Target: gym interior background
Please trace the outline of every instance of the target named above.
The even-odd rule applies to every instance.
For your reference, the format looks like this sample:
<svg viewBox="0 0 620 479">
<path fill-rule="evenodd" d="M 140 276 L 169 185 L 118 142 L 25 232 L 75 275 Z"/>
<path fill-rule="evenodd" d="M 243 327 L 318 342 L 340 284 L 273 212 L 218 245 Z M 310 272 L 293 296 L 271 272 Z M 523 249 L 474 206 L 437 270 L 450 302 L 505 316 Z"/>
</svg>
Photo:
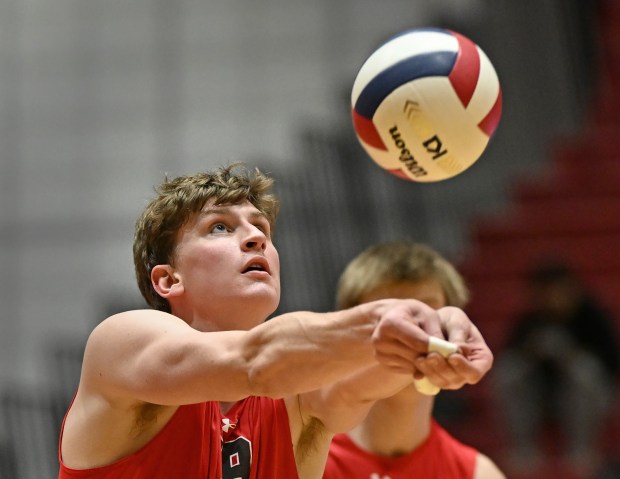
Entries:
<svg viewBox="0 0 620 479">
<path fill-rule="evenodd" d="M 283 300 L 279 310 L 332 308 L 336 279 L 346 262 L 373 241 L 408 237 L 429 243 L 459 264 L 467 264 L 478 252 L 474 225 L 483 219 L 506 216 L 512 205 L 514 184 L 526 179 L 543 180 L 552 174 L 558 148 L 583 136 L 592 123 L 616 120 L 596 120 L 593 105 L 598 102 L 605 69 L 597 2 L 538 0 L 528 6 L 509 0 L 359 0 L 355 1 L 241 0 L 217 2 L 147 0 L 108 2 L 1 0 L 0 5 L 0 251 L 0 429 L 0 478 L 55 478 L 58 425 L 76 387 L 84 339 L 97 323 L 113 312 L 143 305 L 134 281 L 131 248 L 134 220 L 162 178 L 241 161 L 256 165 L 275 176 L 283 205 L 276 238 L 282 260 Z M 469 171 L 440 184 L 411 184 L 380 171 L 356 142 L 350 122 L 349 92 L 358 67 L 384 39 L 402 30 L 423 26 L 442 26 L 464 33 L 481 46 L 494 64 L 503 87 L 503 118 L 487 152 Z M 617 133 L 605 136 L 618 144 Z M 583 157 L 584 169 L 594 160 Z"/>
</svg>

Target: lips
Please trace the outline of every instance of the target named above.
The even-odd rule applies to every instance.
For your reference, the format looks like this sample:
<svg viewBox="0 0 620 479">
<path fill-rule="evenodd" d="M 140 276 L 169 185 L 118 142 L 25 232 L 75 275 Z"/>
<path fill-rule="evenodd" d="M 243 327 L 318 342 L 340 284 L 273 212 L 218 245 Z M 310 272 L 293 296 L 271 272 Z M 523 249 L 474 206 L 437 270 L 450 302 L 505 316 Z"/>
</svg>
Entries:
<svg viewBox="0 0 620 479">
<path fill-rule="evenodd" d="M 269 265 L 267 261 L 264 257 L 256 257 L 251 259 L 251 260 L 247 262 L 242 270 L 242 274 L 255 271 L 264 272 L 270 274 Z"/>
</svg>

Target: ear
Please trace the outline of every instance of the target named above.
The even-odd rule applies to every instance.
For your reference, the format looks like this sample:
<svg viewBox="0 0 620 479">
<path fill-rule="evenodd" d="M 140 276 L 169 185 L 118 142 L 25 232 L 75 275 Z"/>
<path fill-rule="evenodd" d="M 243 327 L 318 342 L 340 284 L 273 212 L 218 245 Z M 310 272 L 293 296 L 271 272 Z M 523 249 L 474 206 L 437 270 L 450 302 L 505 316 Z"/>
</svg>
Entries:
<svg viewBox="0 0 620 479">
<path fill-rule="evenodd" d="M 156 265 L 151 272 L 151 281 L 156 292 L 163 298 L 169 298 L 181 295 L 184 291 L 184 287 L 180 276 L 175 272 L 173 267 L 169 265 Z"/>
</svg>

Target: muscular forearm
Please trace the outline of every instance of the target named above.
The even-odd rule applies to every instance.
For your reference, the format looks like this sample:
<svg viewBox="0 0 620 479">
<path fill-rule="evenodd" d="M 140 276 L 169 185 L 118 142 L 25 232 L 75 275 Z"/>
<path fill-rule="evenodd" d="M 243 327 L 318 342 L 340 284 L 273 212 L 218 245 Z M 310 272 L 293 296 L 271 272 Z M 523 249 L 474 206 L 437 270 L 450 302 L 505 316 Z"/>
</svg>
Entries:
<svg viewBox="0 0 620 479">
<path fill-rule="evenodd" d="M 394 371 L 409 374 L 393 374 L 392 379 L 383 383 L 384 389 L 380 396 L 367 398 L 373 400 L 388 395 L 404 387 L 414 371 L 413 360 L 427 351 L 428 334 L 441 334 L 439 319 L 434 317 L 435 311 L 418 301 L 390 300 L 381 300 L 360 305 L 350 309 L 327 313 L 298 312 L 283 314 L 247 332 L 241 353 L 245 359 L 251 394 L 272 397 L 285 397 L 314 390 L 334 383 L 356 372 L 378 365 L 378 351 L 381 350 L 385 363 Z M 373 371 L 370 376 L 379 384 L 385 377 Z"/>
<path fill-rule="evenodd" d="M 248 331 L 199 332 L 178 318 L 168 314 L 149 310 L 122 313 L 104 321 L 92 333 L 85 353 L 83 386 L 97 390 L 112 400 L 141 401 L 164 405 L 177 405 L 205 401 L 234 401 L 254 394 L 277 398 L 313 390 L 332 383 L 360 369 L 376 363 L 377 351 L 380 345 L 388 364 L 396 359 L 399 370 L 409 366 L 411 371 L 415 350 L 425 351 L 428 337 L 419 327 L 429 316 L 418 303 L 386 300 L 366 304 L 347 310 L 330 313 L 297 312 L 281 315 Z"/>
<path fill-rule="evenodd" d="M 84 365 L 85 379 L 83 386 L 98 390 L 114 400 L 131 401 L 135 400 L 165 405 L 176 405 L 207 401 L 233 401 L 252 395 L 284 397 L 315 389 L 338 379 L 365 365 L 374 361 L 371 339 L 378 316 L 375 308 L 360 308 L 352 310 L 324 314 L 307 312 L 289 313 L 275 318 L 248 331 L 198 332 L 174 316 L 148 310 L 129 312 L 108 319 L 93 332 L 87 346 Z"/>
<path fill-rule="evenodd" d="M 351 310 L 328 313 L 297 312 L 284 314 L 248 332 L 244 348 L 248 358 L 248 374 L 253 393 L 274 397 L 281 397 L 312 390 L 334 382 L 366 365 L 375 364 L 371 342 L 371 338 L 376 322 L 376 314 L 372 308 L 358 308 Z"/>
</svg>

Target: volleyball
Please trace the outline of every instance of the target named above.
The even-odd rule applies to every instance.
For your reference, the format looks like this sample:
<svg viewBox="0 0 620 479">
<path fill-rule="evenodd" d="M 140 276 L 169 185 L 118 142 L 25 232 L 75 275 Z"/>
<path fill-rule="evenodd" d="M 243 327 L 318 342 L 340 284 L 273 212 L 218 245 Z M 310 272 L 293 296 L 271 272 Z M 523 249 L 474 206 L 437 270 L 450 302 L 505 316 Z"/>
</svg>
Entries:
<svg viewBox="0 0 620 479">
<path fill-rule="evenodd" d="M 436 28 L 420 28 L 403 32 L 389 39 L 371 54 L 362 65 L 354 81 L 351 97 L 353 127 L 360 143 L 372 159 L 381 167 L 400 178 L 417 182 L 437 182 L 456 176 L 470 167 L 481 157 L 496 129 L 502 113 L 502 94 L 499 80 L 492 63 L 480 47 L 467 37 L 451 30 Z"/>
</svg>

